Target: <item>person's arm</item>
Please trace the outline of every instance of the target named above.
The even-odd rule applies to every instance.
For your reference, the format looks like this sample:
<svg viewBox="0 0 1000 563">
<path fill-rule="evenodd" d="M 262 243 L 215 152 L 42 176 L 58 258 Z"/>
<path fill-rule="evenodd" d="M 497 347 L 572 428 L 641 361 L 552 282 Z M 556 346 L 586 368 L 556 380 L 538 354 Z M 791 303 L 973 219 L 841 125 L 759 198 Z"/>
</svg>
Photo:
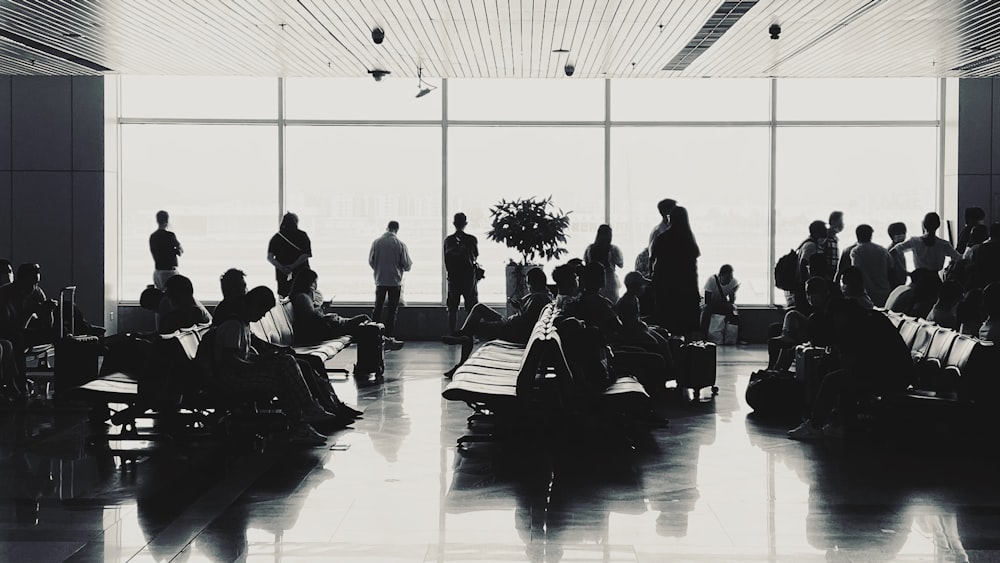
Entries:
<svg viewBox="0 0 1000 563">
<path fill-rule="evenodd" d="M 174 246 L 174 250 L 177 256 L 179 256 L 183 254 L 183 248 L 181 244 L 177 238 L 175 234 L 173 237 Z"/>
<path fill-rule="evenodd" d="M 961 260 L 962 256 L 951 244 L 951 243 L 942 239 L 941 243 L 942 242 L 946 243 L 946 254 L 954 261 Z"/>
<path fill-rule="evenodd" d="M 586 264 L 590 264 L 591 262 L 591 253 L 592 245 L 588 245 L 585 250 L 583 255 L 583 259 Z"/>
<path fill-rule="evenodd" d="M 623 255 L 620 249 L 616 245 L 611 245 L 610 261 L 615 265 L 620 268 L 624 267 L 624 260 Z"/>
<path fill-rule="evenodd" d="M 267 261 L 273 265 L 277 270 L 287 274 L 291 271 L 289 268 L 279 262 L 274 254 L 268 251 L 267 257 Z"/>
<path fill-rule="evenodd" d="M 406 272 L 410 271 L 412 265 L 412 261 L 408 253 L 407 246 L 401 240 L 400 242 L 401 248 L 400 265 L 403 271 Z"/>
<path fill-rule="evenodd" d="M 478 241 L 476 237 L 472 236 L 471 239 L 471 246 L 470 251 L 472 258 L 474 262 L 478 259 L 479 254 L 478 247 Z"/>
<path fill-rule="evenodd" d="M 377 240 L 372 243 L 370 249 L 368 262 L 370 267 L 374 270 L 376 266 L 376 246 Z"/>
<path fill-rule="evenodd" d="M 305 254 L 301 254 L 290 264 L 286 267 L 288 271 L 293 271 L 303 264 L 308 261 L 310 255 Z"/>
</svg>

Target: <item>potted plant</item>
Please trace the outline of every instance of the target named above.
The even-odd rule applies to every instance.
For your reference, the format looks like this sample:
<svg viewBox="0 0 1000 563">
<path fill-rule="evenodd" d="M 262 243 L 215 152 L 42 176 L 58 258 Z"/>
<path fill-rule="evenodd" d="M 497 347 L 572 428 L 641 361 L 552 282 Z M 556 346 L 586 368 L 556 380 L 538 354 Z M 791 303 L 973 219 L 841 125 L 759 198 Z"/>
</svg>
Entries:
<svg viewBox="0 0 1000 563">
<path fill-rule="evenodd" d="M 568 213 L 554 207 L 551 196 L 542 200 L 532 197 L 508 201 L 502 200 L 490 209 L 491 227 L 486 237 L 516 250 L 521 256 L 521 262 L 510 261 L 506 268 L 508 305 L 508 313 L 512 312 L 510 304 L 512 299 L 518 299 L 527 292 L 524 277 L 528 267 L 537 259 L 547 260 L 557 259 L 568 252 L 562 245 L 567 241 L 565 232 L 569 225 Z"/>
</svg>

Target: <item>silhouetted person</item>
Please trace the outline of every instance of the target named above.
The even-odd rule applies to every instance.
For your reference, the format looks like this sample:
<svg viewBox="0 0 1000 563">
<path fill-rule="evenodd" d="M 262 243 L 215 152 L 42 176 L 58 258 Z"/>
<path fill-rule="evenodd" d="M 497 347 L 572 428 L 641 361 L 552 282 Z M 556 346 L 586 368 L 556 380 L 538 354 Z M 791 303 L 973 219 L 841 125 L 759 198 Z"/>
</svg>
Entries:
<svg viewBox="0 0 1000 563">
<path fill-rule="evenodd" d="M 964 254 L 970 245 L 969 240 L 972 230 L 976 225 L 983 226 L 987 215 L 981 207 L 967 207 L 964 212 L 964 225 L 962 230 L 958 236 L 956 248 L 957 252 Z"/>
<path fill-rule="evenodd" d="M 358 315 L 351 317 L 342 317 L 336 313 L 324 311 L 322 299 L 317 290 L 318 276 L 312 269 L 305 269 L 296 274 L 291 287 L 290 298 L 293 307 L 294 321 L 293 332 L 297 345 L 310 345 L 348 335 L 356 335 L 358 326 L 371 321 L 369 315 Z"/>
<path fill-rule="evenodd" d="M 385 325 L 386 347 L 390 349 L 400 349 L 404 343 L 394 338 L 397 309 L 400 301 L 403 275 L 412 268 L 412 262 L 405 244 L 397 236 L 400 224 L 394 220 L 388 223 L 385 233 L 372 243 L 369 256 L 369 265 L 373 270 L 376 287 L 375 303 L 372 318 L 375 322 L 382 322 L 382 308 L 386 304 Z"/>
<path fill-rule="evenodd" d="M 888 250 L 872 241 L 874 230 L 870 225 L 862 224 L 856 228 L 857 243 L 850 252 L 849 259 L 849 264 L 859 269 L 863 278 L 864 287 L 874 306 L 883 307 L 891 290 L 890 283 L 890 278 L 893 262 Z"/>
<path fill-rule="evenodd" d="M 457 315 L 460 300 L 464 300 L 465 308 L 468 313 L 478 302 L 477 280 L 476 273 L 476 261 L 479 255 L 477 238 L 473 235 L 465 233 L 467 218 L 464 213 L 459 212 L 454 215 L 453 222 L 456 231 L 445 238 L 443 244 L 444 262 L 447 278 L 447 292 L 446 303 L 448 314 L 449 332 L 454 333 L 457 326 Z"/>
<path fill-rule="evenodd" d="M 281 297 L 288 297 L 292 279 L 299 270 L 309 268 L 309 260 L 312 256 L 310 237 L 306 233 L 298 228 L 299 220 L 297 215 L 289 212 L 284 215 L 280 224 L 278 233 L 272 236 L 268 244 L 267 259 L 276 269 L 277 294 Z"/>
<path fill-rule="evenodd" d="M 958 313 L 957 309 L 963 298 L 963 289 L 960 283 L 954 280 L 947 280 L 941 284 L 938 298 L 927 317 L 927 321 L 931 321 L 941 326 L 957 330 L 959 329 Z"/>
<path fill-rule="evenodd" d="M 889 278 L 889 283 L 890 291 L 895 288 L 906 283 L 907 273 L 905 258 L 902 253 L 892 253 L 894 248 L 906 240 L 907 230 L 905 223 L 899 222 L 895 222 L 888 225 L 887 232 L 890 238 L 890 243 L 887 249 L 890 253 L 891 263 Z"/>
<path fill-rule="evenodd" d="M 1000 282 L 1000 222 L 994 222 L 989 229 L 990 238 L 979 245 L 972 258 L 972 273 L 970 287 L 984 288 L 991 283 Z"/>
<path fill-rule="evenodd" d="M 697 260 L 700 255 L 700 250 L 695 240 L 689 221 L 687 211 L 684 207 L 675 207 L 670 214 L 670 228 L 658 235 L 651 245 L 651 257 L 653 264 L 653 283 L 656 301 L 656 315 L 659 325 L 677 335 L 688 335 L 699 330 L 700 308 L 700 299 L 697 268 Z"/>
<path fill-rule="evenodd" d="M 661 216 L 661 222 L 656 225 L 651 231 L 647 246 L 651 258 L 652 255 L 652 248 L 654 240 L 661 234 L 669 229 L 671 225 L 671 213 L 677 207 L 677 202 L 672 199 L 664 199 L 658 202 L 657 207 L 658 211 Z M 637 266 L 637 270 L 641 271 Z"/>
<path fill-rule="evenodd" d="M 224 272 L 220 278 L 220 287 L 223 298 L 215 308 L 213 316 L 213 325 L 218 325 L 223 321 L 238 316 L 242 308 L 242 303 L 247 291 L 247 286 L 245 278 L 245 273 L 241 270 L 234 268 L 230 268 Z"/>
<path fill-rule="evenodd" d="M 810 278 L 810 260 L 816 255 L 824 256 L 821 252 L 827 231 L 826 225 L 822 220 L 811 221 L 808 228 L 809 236 L 796 248 L 797 260 L 797 283 L 794 289 L 785 291 L 786 302 L 789 307 L 799 309 L 805 316 L 812 312 L 805 293 L 805 282 Z"/>
<path fill-rule="evenodd" d="M 53 329 L 53 311 L 58 304 L 53 300 L 49 300 L 39 286 L 40 278 L 40 268 L 38 264 L 25 263 L 19 266 L 13 282 L 0 288 L 0 339 L 11 341 L 19 375 L 23 378 L 26 372 L 25 353 L 32 346 L 53 342 L 55 335 Z"/>
<path fill-rule="evenodd" d="M 202 324 L 208 324 L 212 322 L 212 317 L 207 310 L 194 296 L 192 281 L 184 275 L 176 274 L 166 281 L 165 296 L 158 305 L 158 333 L 163 334 L 169 334 L 178 330 Z"/>
<path fill-rule="evenodd" d="M 891 252 L 901 254 L 908 250 L 913 252 L 913 261 L 915 269 L 923 268 L 935 273 L 941 272 L 945 265 L 945 259 L 958 260 L 962 257 L 949 242 L 936 236 L 936 232 L 940 225 L 940 217 L 935 211 L 926 214 L 922 223 L 924 234 L 919 237 L 913 237 L 893 247 Z"/>
<path fill-rule="evenodd" d="M 899 286 L 893 290 L 886 302 L 885 308 L 897 312 L 920 318 L 926 318 L 937 301 L 941 280 L 937 273 L 922 268 L 918 268 L 909 274 L 911 280 L 909 284 Z"/>
<path fill-rule="evenodd" d="M 832 281 L 838 281 L 835 277 L 839 270 L 839 262 L 841 257 L 838 247 L 838 234 L 844 230 L 843 211 L 834 211 L 830 213 L 828 221 L 829 225 L 826 236 L 824 240 L 822 251 L 827 258 L 828 268 Z"/>
<path fill-rule="evenodd" d="M 598 228 L 594 243 L 588 246 L 584 253 L 584 260 L 586 264 L 596 263 L 604 266 L 605 276 L 604 286 L 600 294 L 614 303 L 619 299 L 618 281 L 615 272 L 616 268 L 621 268 L 624 264 L 622 252 L 616 245 L 612 244 L 612 228 L 606 224 L 602 224 Z"/>
<path fill-rule="evenodd" d="M 149 248 L 154 261 L 153 283 L 156 288 L 161 290 L 165 289 L 166 280 L 178 273 L 178 257 L 183 254 L 183 249 L 175 234 L 168 230 L 169 222 L 169 216 L 168 212 L 161 210 L 156 213 L 156 220 L 159 227 L 149 236 Z"/>
<path fill-rule="evenodd" d="M 984 307 L 987 317 L 980 330 L 978 335 L 980 339 L 995 343 L 1000 343 L 1000 283 L 995 282 L 988 285 L 983 292 L 983 301 Z"/>
</svg>

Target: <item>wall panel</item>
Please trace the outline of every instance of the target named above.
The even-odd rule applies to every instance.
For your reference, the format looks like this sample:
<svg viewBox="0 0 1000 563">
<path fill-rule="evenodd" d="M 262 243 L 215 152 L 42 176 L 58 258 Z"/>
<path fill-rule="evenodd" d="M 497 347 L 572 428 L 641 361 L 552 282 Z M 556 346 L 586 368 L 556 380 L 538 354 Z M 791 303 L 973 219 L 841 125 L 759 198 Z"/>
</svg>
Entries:
<svg viewBox="0 0 1000 563">
<path fill-rule="evenodd" d="M 12 166 L 14 170 L 70 170 L 72 165 L 72 122 L 71 77 L 14 76 L 11 99 L 13 159 Z"/>
<path fill-rule="evenodd" d="M 13 238 L 13 259 L 15 263 L 34 262 L 42 266 L 42 286 L 47 294 L 54 296 L 59 288 L 72 283 L 72 174 L 68 172 L 15 171 L 12 178 L 13 198 L 12 212 Z"/>
</svg>

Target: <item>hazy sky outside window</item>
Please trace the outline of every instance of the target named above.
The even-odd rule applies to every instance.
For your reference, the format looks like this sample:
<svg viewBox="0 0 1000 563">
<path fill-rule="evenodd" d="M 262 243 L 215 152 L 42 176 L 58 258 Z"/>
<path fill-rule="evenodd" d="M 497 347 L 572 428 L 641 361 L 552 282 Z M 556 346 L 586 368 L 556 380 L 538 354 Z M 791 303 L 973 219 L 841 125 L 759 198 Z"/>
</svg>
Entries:
<svg viewBox="0 0 1000 563">
<path fill-rule="evenodd" d="M 766 79 L 673 79 L 669 80 L 639 79 L 635 80 L 613 80 L 611 92 L 611 118 L 616 121 L 765 121 L 769 120 L 770 81 Z"/>
<path fill-rule="evenodd" d="M 296 126 L 288 128 L 286 135 L 286 208 L 300 216 L 300 225 L 311 237 L 314 258 L 309 263 L 320 276 L 319 287 L 325 297 L 345 301 L 371 301 L 374 295 L 374 282 L 368 259 L 371 242 L 385 231 L 388 221 L 397 220 L 400 224 L 399 239 L 406 243 L 413 263 L 412 270 L 404 275 L 404 296 L 408 301 L 433 303 L 441 300 L 441 127 L 383 127 Z"/>
<path fill-rule="evenodd" d="M 286 80 L 286 118 L 292 120 L 310 119 L 343 120 L 440 120 L 442 105 L 440 93 L 416 98 L 418 80 L 388 77 L 377 83 L 369 78 L 337 79 L 327 78 L 290 78 Z"/>
<path fill-rule="evenodd" d="M 450 120 L 541 121 L 604 121 L 604 81 L 592 79 L 573 80 L 519 79 L 456 79 L 448 81 L 449 103 L 448 116 Z"/>
<path fill-rule="evenodd" d="M 121 116 L 127 118 L 249 119 L 276 119 L 278 115 L 278 82 L 272 78 L 240 77 L 183 77 L 161 76 L 122 76 L 121 81 Z"/>
<path fill-rule="evenodd" d="M 192 279 L 196 297 L 205 300 L 220 300 L 219 275 L 232 266 L 246 271 L 248 284 L 274 286 L 273 268 L 266 261 L 267 240 L 277 230 L 278 212 L 277 167 L 277 128 L 272 126 L 202 125 L 171 125 L 126 125 L 122 127 L 121 157 L 122 205 L 121 211 L 122 263 L 122 282 L 120 293 L 122 300 L 138 300 L 141 291 L 152 282 L 153 263 L 148 246 L 148 237 L 156 228 L 155 213 L 162 209 L 170 212 L 171 226 L 185 250 L 179 261 L 179 272 Z"/>
<path fill-rule="evenodd" d="M 906 120 L 935 120 L 937 116 L 937 78 L 895 78 L 861 79 L 845 79 L 781 79 L 777 81 L 777 94 L 778 98 L 777 119 L 794 121 L 811 120 L 866 120 L 883 121 Z"/>
</svg>

